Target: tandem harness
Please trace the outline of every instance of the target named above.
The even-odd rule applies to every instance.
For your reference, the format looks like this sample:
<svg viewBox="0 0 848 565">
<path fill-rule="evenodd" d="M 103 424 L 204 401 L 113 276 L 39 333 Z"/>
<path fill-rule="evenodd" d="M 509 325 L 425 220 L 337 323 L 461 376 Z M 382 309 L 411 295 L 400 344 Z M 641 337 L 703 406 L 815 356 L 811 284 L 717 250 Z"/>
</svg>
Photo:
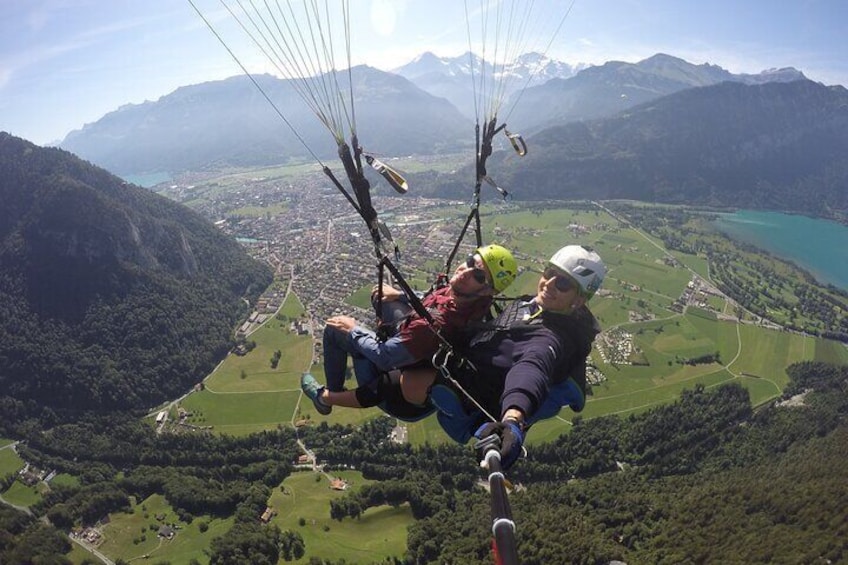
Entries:
<svg viewBox="0 0 848 565">
<path fill-rule="evenodd" d="M 499 421 L 492 413 L 491 399 L 488 407 L 459 381 L 471 383 L 476 379 L 485 378 L 471 361 L 448 348 L 442 348 L 433 356 L 433 365 L 437 371 L 437 378 L 429 392 L 430 403 L 436 408 L 438 421 L 447 434 L 460 444 L 467 442 L 476 428 L 487 421 Z M 585 405 L 586 359 L 591 347 L 591 339 L 588 348 L 576 347 L 577 361 L 571 364 L 549 389 L 548 395 L 528 421 L 527 427 L 540 420 L 554 417 L 564 405 L 578 413 Z M 481 324 L 477 336 L 471 341 L 471 347 L 485 347 L 500 332 L 518 333 L 538 330 L 539 326 L 544 324 L 561 335 L 569 335 L 569 339 L 577 346 L 576 340 L 557 326 L 562 324 L 551 323 L 538 306 L 528 300 L 517 299 L 505 308 L 495 321 Z"/>
</svg>

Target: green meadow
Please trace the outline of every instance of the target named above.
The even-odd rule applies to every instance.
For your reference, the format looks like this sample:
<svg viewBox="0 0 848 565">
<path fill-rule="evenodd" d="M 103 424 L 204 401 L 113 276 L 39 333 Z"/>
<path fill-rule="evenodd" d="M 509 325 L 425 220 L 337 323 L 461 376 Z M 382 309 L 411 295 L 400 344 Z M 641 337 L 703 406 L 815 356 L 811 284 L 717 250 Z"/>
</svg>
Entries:
<svg viewBox="0 0 848 565">
<path fill-rule="evenodd" d="M 291 319 L 278 317 L 270 318 L 261 328 L 251 334 L 247 339 L 256 343 L 256 347 L 244 356 L 230 354 L 205 381 L 205 387 L 217 393 L 240 392 L 257 392 L 290 388 L 290 377 L 296 375 L 298 380 L 302 372 L 309 370 L 312 360 L 312 341 L 309 335 L 298 335 L 290 330 Z M 271 359 L 278 349 L 282 354 L 276 369 L 271 367 Z"/>
<path fill-rule="evenodd" d="M 220 519 L 203 516 L 195 517 L 190 524 L 179 520 L 177 514 L 163 496 L 155 494 L 139 503 L 134 503 L 129 513 L 111 513 L 109 523 L 100 528 L 104 539 L 97 549 L 114 560 L 119 559 L 129 562 L 137 560 L 150 563 L 169 562 L 173 565 L 187 565 L 193 558 L 203 562 L 207 561 L 204 550 L 208 548 L 213 538 L 221 536 L 229 530 L 232 524 L 232 518 Z M 170 540 L 160 538 L 157 534 L 160 527 L 166 524 L 175 525 L 175 536 Z"/>
<path fill-rule="evenodd" d="M 326 418 L 315 411 L 311 401 L 300 392 L 300 378 L 303 372 L 311 370 L 318 380 L 323 380 L 323 369 L 317 365 L 313 366 L 313 341 L 311 335 L 297 335 L 290 330 L 291 321 L 303 315 L 303 307 L 295 295 L 289 295 L 280 312 L 247 338 L 255 342 L 257 346 L 244 356 L 230 354 L 205 381 L 203 390 L 191 394 L 180 403 L 191 415 L 186 422 L 199 426 L 211 426 L 213 431 L 235 435 L 245 435 L 283 425 L 292 426 L 299 422 L 309 424 L 326 419 L 331 422 L 358 424 L 378 414 L 378 410 L 361 411 L 337 409 L 335 413 Z M 276 369 L 271 368 L 271 358 L 278 349 L 282 353 Z"/>
<path fill-rule="evenodd" d="M 252 206 L 237 208 L 229 212 L 230 217 L 237 217 L 241 218 L 246 217 L 261 217 L 277 215 L 285 212 L 289 208 L 284 205 L 275 205 L 273 206 Z"/>
<path fill-rule="evenodd" d="M 72 475 L 63 473 L 59 473 L 50 481 L 50 485 L 54 486 L 75 487 L 79 487 L 81 483 L 79 477 Z"/>
<path fill-rule="evenodd" d="M 16 480 L 6 491 L 2 493 L 4 500 L 14 505 L 28 507 L 32 506 L 41 501 L 44 494 L 49 487 L 43 483 L 38 483 L 32 486 L 27 486 Z"/>
<path fill-rule="evenodd" d="M 298 472 L 286 478 L 280 488 L 275 489 L 268 503 L 277 513 L 272 520 L 280 529 L 295 531 L 303 537 L 308 557 L 292 562 L 297 564 L 308 563 L 309 558 L 317 557 L 335 562 L 342 559 L 352 563 L 378 562 L 390 556 L 401 557 L 406 550 L 406 527 L 414 521 L 407 505 L 394 508 L 386 505 L 366 510 L 358 519 L 347 519 L 341 522 L 330 519 L 330 500 L 344 496 L 344 492 L 331 489 L 328 475 L 312 472 Z M 354 491 L 369 482 L 363 479 L 361 473 L 353 471 L 333 471 L 332 477 L 343 478 Z"/>
<path fill-rule="evenodd" d="M 5 449 L 0 449 L 0 477 L 4 477 L 18 471 L 23 468 L 24 462 L 11 447 Z M 8 445 L 12 442 L 8 440 L 0 440 L 0 447 Z"/>
<path fill-rule="evenodd" d="M 74 543 L 71 551 L 64 556 L 74 565 L 78 565 L 88 563 L 95 563 L 97 562 L 96 558 L 92 554 L 82 547 L 75 543 Z"/>
</svg>

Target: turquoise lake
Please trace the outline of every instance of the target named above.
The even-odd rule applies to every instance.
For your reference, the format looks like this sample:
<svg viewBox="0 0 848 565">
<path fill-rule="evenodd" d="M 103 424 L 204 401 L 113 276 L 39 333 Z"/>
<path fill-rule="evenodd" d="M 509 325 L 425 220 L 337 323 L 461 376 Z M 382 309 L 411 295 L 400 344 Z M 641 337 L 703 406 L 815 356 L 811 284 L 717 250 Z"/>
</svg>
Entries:
<svg viewBox="0 0 848 565">
<path fill-rule="evenodd" d="M 715 224 L 717 228 L 734 238 L 744 241 L 766 250 L 776 256 L 792 261 L 810 272 L 820 281 L 848 290 L 848 227 L 835 222 L 795 215 L 772 212 L 744 210 L 731 214 L 722 214 Z"/>
</svg>

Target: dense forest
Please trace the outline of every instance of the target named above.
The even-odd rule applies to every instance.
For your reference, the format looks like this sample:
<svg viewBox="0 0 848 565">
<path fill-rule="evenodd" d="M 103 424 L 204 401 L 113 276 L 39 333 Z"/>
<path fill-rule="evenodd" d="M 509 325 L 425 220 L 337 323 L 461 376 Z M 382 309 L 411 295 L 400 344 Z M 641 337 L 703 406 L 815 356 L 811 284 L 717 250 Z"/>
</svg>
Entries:
<svg viewBox="0 0 848 565">
<path fill-rule="evenodd" d="M 848 367 L 803 362 L 790 368 L 791 382 L 781 400 L 802 396 L 804 401 L 793 406 L 777 402 L 753 412 L 745 389 L 735 384 L 688 390 L 678 402 L 625 418 L 611 416 L 577 423 L 573 432 L 550 443 L 532 446 L 528 457 L 510 470 L 510 479 L 525 488 L 511 494 L 522 564 L 605 563 L 617 559 L 632 563 L 731 562 L 798 563 L 829 559 L 833 563 L 848 559 L 848 524 L 844 519 L 848 473 L 843 457 L 848 445 Z M 227 563 L 229 555 L 251 555 L 254 563 L 275 563 L 309 551 L 297 533 L 257 525 L 256 518 L 270 493 L 292 470 L 291 464 L 298 452 L 294 431 L 281 430 L 237 438 L 210 435 L 156 435 L 148 425 L 113 415 L 59 426 L 47 433 L 33 433 L 19 449 L 28 462 L 80 476 L 81 486 L 55 489 L 34 510 L 60 529 L 91 523 L 106 513 L 127 508 L 129 497 L 163 493 L 185 521 L 201 514 L 237 517 L 233 528 L 210 549 L 211 563 Z M 356 519 L 369 506 L 409 504 L 416 521 L 409 530 L 408 551 L 397 563 L 489 563 L 489 501 L 485 492 L 475 486 L 481 477 L 471 447 L 451 444 L 416 448 L 387 441 L 392 419 L 380 418 L 361 428 L 322 424 L 302 431 L 301 438 L 331 465 L 352 465 L 377 482 L 334 501 L 330 513 L 337 520 Z M 22 543 L 47 527 L 8 509 L 0 517 L 0 561 L 30 551 Z M 31 549 L 62 554 L 62 547 L 52 533 Z"/>
<path fill-rule="evenodd" d="M 245 300 L 252 301 L 272 280 L 268 267 L 251 260 L 240 246 L 189 209 L 122 180 L 63 151 L 40 147 L 0 132 L 0 293 L 0 431 L 21 433 L 20 427 L 48 427 L 91 411 L 146 410 L 162 400 L 179 396 L 206 375 L 230 348 L 233 328 L 246 313 Z"/>
</svg>

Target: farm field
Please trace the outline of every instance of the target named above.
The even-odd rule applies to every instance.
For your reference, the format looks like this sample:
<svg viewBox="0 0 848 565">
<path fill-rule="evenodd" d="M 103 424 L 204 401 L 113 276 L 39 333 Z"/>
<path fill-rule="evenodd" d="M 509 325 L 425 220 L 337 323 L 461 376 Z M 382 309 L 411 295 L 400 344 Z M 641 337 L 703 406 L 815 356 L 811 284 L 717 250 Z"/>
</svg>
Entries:
<svg viewBox="0 0 848 565">
<path fill-rule="evenodd" d="M 271 319 L 247 338 L 256 342 L 256 347 L 244 356 L 230 354 L 205 381 L 203 390 L 190 394 L 179 405 L 191 414 L 185 421 L 189 424 L 199 426 L 211 426 L 213 431 L 233 435 L 244 435 L 285 425 L 293 426 L 297 421 L 316 422 L 326 418 L 316 412 L 311 402 L 300 392 L 300 379 L 302 372 L 310 370 L 318 379 L 323 381 L 323 369 L 319 366 L 312 366 L 312 339 L 310 335 L 296 335 L 290 328 L 290 320 L 303 315 L 303 307 L 294 295 L 289 295 L 278 316 Z M 340 409 L 326 419 L 334 423 L 360 423 L 378 414 L 378 410 L 361 411 Z M 282 353 L 276 370 L 270 367 L 270 359 L 277 349 Z M 172 410 L 171 418 L 176 418 L 176 410 Z"/>
<path fill-rule="evenodd" d="M 256 347 L 244 356 L 230 355 L 205 382 L 205 387 L 217 393 L 266 391 L 285 388 L 289 378 L 295 375 L 299 378 L 301 373 L 309 369 L 312 358 L 312 343 L 309 336 L 297 335 L 289 329 L 290 322 L 273 318 L 258 330 L 250 335 L 248 339 L 256 342 Z M 272 368 L 270 361 L 276 350 L 284 354 L 276 368 Z"/>
</svg>

